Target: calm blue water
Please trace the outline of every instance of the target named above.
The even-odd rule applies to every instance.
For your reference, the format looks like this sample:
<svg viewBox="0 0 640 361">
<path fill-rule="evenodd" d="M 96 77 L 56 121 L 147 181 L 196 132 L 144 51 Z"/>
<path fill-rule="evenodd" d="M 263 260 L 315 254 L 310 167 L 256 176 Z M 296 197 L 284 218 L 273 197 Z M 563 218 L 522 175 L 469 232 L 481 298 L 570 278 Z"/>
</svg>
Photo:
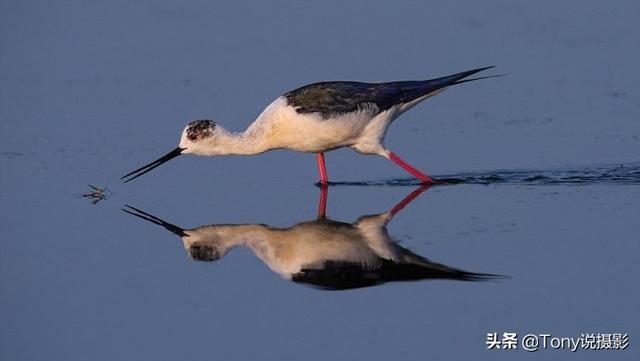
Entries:
<svg viewBox="0 0 640 361">
<path fill-rule="evenodd" d="M 637 90 L 640 34 L 636 19 L 640 6 L 631 1 L 608 4 L 575 2 L 428 4 L 421 2 L 264 2 L 244 5 L 231 2 L 104 2 L 3 2 L 0 16 L 0 230 L 0 360 L 225 359 L 471 359 L 565 359 L 569 355 L 583 359 L 638 359 L 640 293 L 637 286 L 639 243 L 640 95 Z M 429 188 L 389 223 L 387 233 L 401 246 L 432 261 L 469 272 L 498 274 L 509 278 L 477 282 L 434 280 L 392 283 L 349 291 L 326 292 L 282 279 L 245 248 L 235 249 L 214 264 L 191 261 L 178 236 L 120 211 L 127 203 L 184 228 L 216 224 L 263 224 L 277 229 L 316 219 L 319 193 L 314 156 L 276 150 L 256 157 L 197 158 L 183 157 L 123 186 L 118 177 L 175 147 L 185 122 L 209 117 L 234 130 L 244 129 L 269 102 L 283 92 L 309 82 L 334 79 L 377 81 L 429 78 L 492 64 L 509 76 L 461 85 L 425 102 L 397 120 L 386 139 L 388 147 L 422 169 L 456 183 Z M 329 176 L 335 183 L 329 190 L 327 216 L 350 224 L 362 216 L 386 212 L 415 189 L 417 184 L 389 161 L 342 150 L 327 154 Z M 628 333 L 631 345 L 624 351 L 499 351 L 486 349 L 487 332 L 514 332 L 571 337 L 586 333 Z M 107 187 L 113 194 L 94 205 L 82 196 L 89 184 Z"/>
</svg>

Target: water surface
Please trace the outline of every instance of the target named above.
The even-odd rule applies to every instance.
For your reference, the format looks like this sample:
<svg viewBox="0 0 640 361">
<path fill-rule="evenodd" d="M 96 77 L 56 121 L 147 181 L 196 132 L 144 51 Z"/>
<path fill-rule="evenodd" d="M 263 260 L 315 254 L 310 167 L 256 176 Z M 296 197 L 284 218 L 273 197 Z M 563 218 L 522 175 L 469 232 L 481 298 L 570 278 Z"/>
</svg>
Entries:
<svg viewBox="0 0 640 361">
<path fill-rule="evenodd" d="M 423 2 L 377 3 L 320 2 L 312 4 L 273 2 L 239 5 L 232 2 L 105 2 L 4 2 L 0 7 L 0 225 L 0 354 L 1 360 L 226 359 L 420 359 L 523 358 L 566 359 L 569 351 L 486 351 L 487 332 L 550 333 L 562 338 L 587 333 L 629 333 L 632 345 L 625 351 L 578 351 L 580 359 L 637 359 L 638 316 L 639 224 L 640 99 L 637 89 L 640 37 L 637 2 L 600 3 L 570 2 L 429 4 Z M 273 272 L 247 248 L 236 248 L 215 262 L 193 262 L 173 233 L 120 211 L 127 203 L 186 229 L 213 224 L 262 224 L 281 230 L 317 218 L 319 194 L 314 156 L 276 150 L 256 157 L 197 158 L 184 156 L 124 186 L 117 178 L 177 145 L 180 130 L 190 119 L 213 118 L 233 130 L 243 129 L 275 96 L 308 82 L 337 79 L 371 81 L 430 78 L 490 64 L 509 76 L 461 85 L 421 104 L 394 123 L 386 140 L 388 147 L 423 170 L 449 180 L 449 185 L 430 188 L 394 217 L 385 230 L 397 245 L 436 263 L 472 273 L 502 275 L 509 278 L 475 282 L 441 279 L 387 283 L 334 293 L 294 283 Z M 326 155 L 331 186 L 325 215 L 348 225 L 362 216 L 387 212 L 418 185 L 390 162 L 341 150 Z M 80 195 L 89 190 L 87 184 L 108 188 L 112 195 L 94 205 Z"/>
</svg>

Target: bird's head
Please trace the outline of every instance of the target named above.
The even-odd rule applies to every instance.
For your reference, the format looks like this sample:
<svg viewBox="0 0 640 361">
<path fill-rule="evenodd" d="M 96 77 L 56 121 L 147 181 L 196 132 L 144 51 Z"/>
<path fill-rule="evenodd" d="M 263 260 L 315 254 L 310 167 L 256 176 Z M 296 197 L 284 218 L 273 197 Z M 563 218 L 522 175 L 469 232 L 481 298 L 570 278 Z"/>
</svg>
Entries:
<svg viewBox="0 0 640 361">
<path fill-rule="evenodd" d="M 216 227 L 208 226 L 204 226 L 192 229 L 185 229 L 157 217 L 151 214 L 129 205 L 125 205 L 122 209 L 124 212 L 144 220 L 161 226 L 172 233 L 179 236 L 182 240 L 184 247 L 187 251 L 190 258 L 197 261 L 213 262 L 219 259 L 225 255 L 229 249 L 229 245 L 225 245 L 224 240 L 216 231 Z"/>
<path fill-rule="evenodd" d="M 217 135 L 220 131 L 220 127 L 213 120 L 195 120 L 188 123 L 183 130 L 180 139 L 179 148 L 183 149 L 182 154 L 213 155 L 210 151 L 216 144 Z"/>
<path fill-rule="evenodd" d="M 193 242 L 188 247 L 188 253 L 190 258 L 196 261 L 211 262 L 218 260 L 222 257 L 222 253 L 220 249 L 214 244 L 209 244 L 205 242 Z"/>
<path fill-rule="evenodd" d="M 146 173 L 176 157 L 183 154 L 208 155 L 210 156 L 224 154 L 220 151 L 218 146 L 220 135 L 224 130 L 211 120 L 196 120 L 190 122 L 184 129 L 181 135 L 179 146 L 163 156 L 156 160 L 127 174 L 121 178 L 126 183 Z"/>
<path fill-rule="evenodd" d="M 210 262 L 216 261 L 224 257 L 235 245 L 230 237 L 216 225 L 207 225 L 188 230 L 188 237 L 183 237 L 182 240 L 185 249 L 192 260 Z"/>
</svg>

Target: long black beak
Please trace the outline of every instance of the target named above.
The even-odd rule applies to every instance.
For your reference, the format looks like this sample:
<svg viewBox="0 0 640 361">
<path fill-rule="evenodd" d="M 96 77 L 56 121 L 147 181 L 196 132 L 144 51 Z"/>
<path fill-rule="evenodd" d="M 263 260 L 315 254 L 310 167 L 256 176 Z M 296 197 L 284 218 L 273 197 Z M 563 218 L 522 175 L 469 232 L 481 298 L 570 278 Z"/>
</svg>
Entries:
<svg viewBox="0 0 640 361">
<path fill-rule="evenodd" d="M 125 175 L 121 179 L 126 183 L 136 178 L 141 176 L 146 173 L 176 157 L 182 154 L 182 152 L 185 148 L 178 147 L 173 150 L 160 158 L 148 164 Z"/>
<path fill-rule="evenodd" d="M 186 234 L 184 229 L 173 224 L 167 222 L 159 218 L 129 205 L 124 206 L 129 209 L 122 208 L 122 211 L 150 222 L 159 225 L 163 227 L 169 231 L 181 237 L 188 237 L 188 234 Z"/>
</svg>

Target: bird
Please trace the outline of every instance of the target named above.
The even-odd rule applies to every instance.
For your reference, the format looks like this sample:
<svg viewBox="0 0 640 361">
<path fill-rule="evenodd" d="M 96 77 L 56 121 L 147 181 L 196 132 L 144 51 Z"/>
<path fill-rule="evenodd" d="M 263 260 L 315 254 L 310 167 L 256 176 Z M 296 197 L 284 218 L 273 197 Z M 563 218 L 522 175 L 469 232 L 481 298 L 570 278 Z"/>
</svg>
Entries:
<svg viewBox="0 0 640 361">
<path fill-rule="evenodd" d="M 336 221 L 326 217 L 324 209 L 320 209 L 315 219 L 301 222 L 289 227 L 273 227 L 262 224 L 212 224 L 186 229 L 165 221 L 151 214 L 129 205 L 125 205 L 124 212 L 161 226 L 180 237 L 190 258 L 197 261 L 213 262 L 222 258 L 235 247 L 247 247 L 274 272 L 289 281 L 326 290 L 342 290 L 373 286 L 389 282 L 422 280 L 427 279 L 446 279 L 468 281 L 499 279 L 498 275 L 468 272 L 434 262 L 403 247 L 393 240 L 387 231 L 387 225 L 396 214 L 427 189 L 428 185 L 422 185 L 385 213 L 361 216 L 353 223 Z M 320 208 L 325 208 L 327 187 L 322 187 Z"/>
<path fill-rule="evenodd" d="M 324 153 L 332 150 L 347 147 L 361 154 L 381 156 L 393 162 L 425 184 L 434 184 L 436 180 L 405 161 L 385 146 L 383 142 L 390 124 L 401 115 L 421 102 L 443 91 L 451 86 L 477 80 L 495 77 L 499 75 L 470 78 L 470 76 L 493 67 L 489 66 L 470 70 L 443 77 L 420 81 L 399 81 L 380 83 L 369 83 L 349 81 L 335 81 L 312 83 L 284 93 L 269 104 L 250 126 L 244 132 L 231 132 L 212 120 L 206 119 L 190 121 L 182 131 L 178 147 L 156 160 L 120 177 L 126 183 L 137 178 L 174 158 L 184 154 L 207 156 L 238 155 L 254 155 L 277 149 L 284 149 L 315 154 L 319 173 L 319 184 L 325 186 L 329 184 Z"/>
</svg>

